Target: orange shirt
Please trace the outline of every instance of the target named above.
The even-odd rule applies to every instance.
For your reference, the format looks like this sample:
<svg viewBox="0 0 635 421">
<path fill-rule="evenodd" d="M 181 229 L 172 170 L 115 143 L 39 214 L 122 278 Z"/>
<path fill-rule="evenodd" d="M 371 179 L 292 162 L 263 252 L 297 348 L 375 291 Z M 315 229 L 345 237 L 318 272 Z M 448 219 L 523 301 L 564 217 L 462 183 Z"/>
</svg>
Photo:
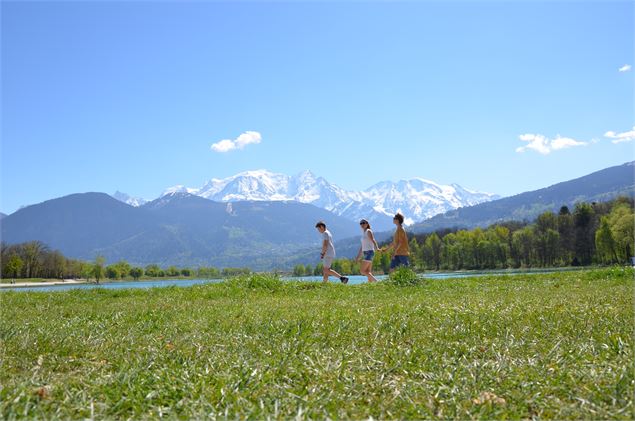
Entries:
<svg viewBox="0 0 635 421">
<path fill-rule="evenodd" d="M 409 245 L 406 233 L 403 227 L 398 227 L 395 234 L 393 241 L 393 246 L 395 249 L 395 255 L 402 256 L 409 256 Z M 397 245 L 398 243 L 401 243 L 398 248 Z"/>
</svg>

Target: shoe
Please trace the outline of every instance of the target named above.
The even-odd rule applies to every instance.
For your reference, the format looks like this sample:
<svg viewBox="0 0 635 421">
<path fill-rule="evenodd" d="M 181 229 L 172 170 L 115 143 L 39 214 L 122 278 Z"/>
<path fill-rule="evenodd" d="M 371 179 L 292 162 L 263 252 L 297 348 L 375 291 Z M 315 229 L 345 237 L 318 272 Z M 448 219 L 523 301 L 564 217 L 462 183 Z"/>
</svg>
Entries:
<svg viewBox="0 0 635 421">
<path fill-rule="evenodd" d="M 343 284 L 347 284 L 349 280 L 349 278 L 344 276 L 341 276 L 340 279 Z"/>
</svg>

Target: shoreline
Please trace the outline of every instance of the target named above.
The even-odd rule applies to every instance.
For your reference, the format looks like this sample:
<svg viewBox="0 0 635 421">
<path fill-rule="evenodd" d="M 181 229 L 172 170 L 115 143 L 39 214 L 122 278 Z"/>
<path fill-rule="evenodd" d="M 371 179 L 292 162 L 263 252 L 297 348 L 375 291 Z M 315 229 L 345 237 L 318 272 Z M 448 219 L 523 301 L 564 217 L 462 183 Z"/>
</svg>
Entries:
<svg viewBox="0 0 635 421">
<path fill-rule="evenodd" d="M 575 267 L 549 268 L 501 269 L 485 270 L 471 270 L 439 271 L 433 270 L 417 272 L 418 275 L 432 274 L 471 275 L 476 275 L 480 273 L 490 273 L 493 275 L 499 274 L 520 273 L 532 274 L 530 273 L 553 272 L 566 272 L 584 269 L 597 269 L 601 268 L 597 266 Z M 93 281 L 72 279 L 66 279 L 64 280 L 55 280 L 36 282 L 32 282 L 0 283 L 0 289 L 7 288 L 48 287 L 53 286 L 68 285 L 97 284 Z M 201 278 L 182 278 L 160 277 L 158 278 L 147 278 L 140 279 L 135 282 L 162 281 L 167 280 L 186 281 L 193 279 L 203 279 Z M 133 282 L 133 280 L 122 279 L 118 280 L 105 280 L 101 283 L 114 283 Z M 319 275 L 307 275 L 296 277 L 292 275 L 288 278 L 299 279 L 310 277 L 321 276 Z M 380 276 L 388 276 L 388 274 L 377 275 Z M 222 280 L 227 278 L 218 278 Z"/>
<path fill-rule="evenodd" d="M 29 282 L 4 283 L 0 283 L 0 288 L 11 288 L 30 287 L 64 285 L 74 285 L 90 283 L 86 281 L 71 279 L 64 279 L 66 280 L 56 281 Z"/>
</svg>

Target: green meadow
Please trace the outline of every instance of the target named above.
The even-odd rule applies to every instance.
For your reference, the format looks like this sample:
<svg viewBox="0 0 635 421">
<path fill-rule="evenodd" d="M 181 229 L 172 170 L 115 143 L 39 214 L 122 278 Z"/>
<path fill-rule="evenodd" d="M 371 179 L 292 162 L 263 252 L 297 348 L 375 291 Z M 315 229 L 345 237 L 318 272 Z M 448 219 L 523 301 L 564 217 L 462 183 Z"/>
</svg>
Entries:
<svg viewBox="0 0 635 421">
<path fill-rule="evenodd" d="M 402 279 L 358 286 L 283 281 L 268 275 L 246 275 L 218 284 L 183 288 L 171 287 L 148 290 L 80 290 L 64 292 L 0 292 L 0 419 L 24 418 L 245 418 L 390 419 L 469 418 L 634 419 L 634 270 L 613 268 L 562 273 L 437 280 Z"/>
</svg>

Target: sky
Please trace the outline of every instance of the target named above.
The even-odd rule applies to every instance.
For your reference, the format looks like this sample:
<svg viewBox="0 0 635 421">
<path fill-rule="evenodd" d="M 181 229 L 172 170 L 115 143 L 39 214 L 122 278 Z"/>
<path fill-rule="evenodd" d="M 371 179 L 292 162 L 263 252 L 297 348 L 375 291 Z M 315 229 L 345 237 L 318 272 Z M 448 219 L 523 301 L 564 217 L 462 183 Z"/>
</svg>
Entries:
<svg viewBox="0 0 635 421">
<path fill-rule="evenodd" d="M 152 200 L 172 185 L 200 187 L 209 179 L 226 177 L 248 170 L 263 169 L 293 175 L 307 169 L 348 190 L 363 190 L 378 182 L 418 177 L 506 196 L 541 188 L 635 159 L 634 4 L 630 1 L 601 2 L 547 1 L 503 2 L 356 1 L 336 2 L 105 1 L 63 2 L 1 1 L 2 136 L 0 150 L 0 212 L 11 213 L 23 206 L 77 192 L 98 191 L 114 194 L 115 190 Z"/>
</svg>

